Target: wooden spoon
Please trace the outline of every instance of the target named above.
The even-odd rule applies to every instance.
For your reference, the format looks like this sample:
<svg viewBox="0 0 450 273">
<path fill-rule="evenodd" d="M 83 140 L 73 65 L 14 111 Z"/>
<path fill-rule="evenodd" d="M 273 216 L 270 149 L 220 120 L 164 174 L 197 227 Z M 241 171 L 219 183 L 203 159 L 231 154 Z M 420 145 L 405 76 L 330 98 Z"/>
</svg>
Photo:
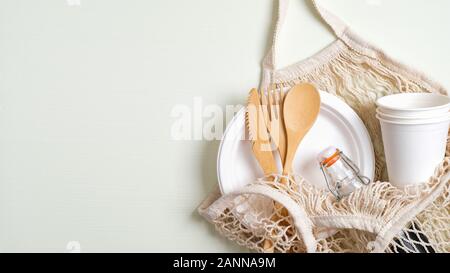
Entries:
<svg viewBox="0 0 450 273">
<path fill-rule="evenodd" d="M 307 83 L 303 83 L 295 86 L 289 91 L 285 98 L 283 110 L 284 114 L 284 120 L 286 129 L 287 141 L 287 150 L 285 162 L 283 170 L 283 175 L 288 175 L 292 173 L 292 162 L 298 147 L 304 137 L 314 124 L 318 116 L 320 109 L 320 95 L 316 88 L 312 85 Z"/>
</svg>

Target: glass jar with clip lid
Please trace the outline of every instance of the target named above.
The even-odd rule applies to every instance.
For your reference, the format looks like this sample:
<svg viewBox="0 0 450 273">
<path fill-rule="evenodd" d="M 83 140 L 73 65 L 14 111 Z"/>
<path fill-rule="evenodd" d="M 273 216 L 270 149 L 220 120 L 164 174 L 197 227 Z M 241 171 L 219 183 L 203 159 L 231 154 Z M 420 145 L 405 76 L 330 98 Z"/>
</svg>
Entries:
<svg viewBox="0 0 450 273">
<path fill-rule="evenodd" d="M 367 185 L 371 182 L 369 178 L 361 175 L 358 167 L 340 150 L 334 147 L 329 147 L 317 155 L 317 161 L 318 160 L 328 188 L 333 195 L 339 200 L 353 192 L 355 190 L 360 188 L 364 185 Z"/>
</svg>

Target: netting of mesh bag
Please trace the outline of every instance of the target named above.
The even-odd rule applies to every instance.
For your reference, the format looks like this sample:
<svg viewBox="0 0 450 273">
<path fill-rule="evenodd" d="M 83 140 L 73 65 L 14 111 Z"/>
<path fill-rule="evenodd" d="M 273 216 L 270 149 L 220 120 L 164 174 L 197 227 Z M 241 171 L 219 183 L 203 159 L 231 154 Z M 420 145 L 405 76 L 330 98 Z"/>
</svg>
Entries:
<svg viewBox="0 0 450 273">
<path fill-rule="evenodd" d="M 388 242 L 381 251 L 393 253 L 426 252 L 446 252 L 450 250 L 449 233 L 450 216 L 449 211 L 449 190 L 448 181 L 444 183 L 440 180 L 449 166 L 449 159 L 437 170 L 435 178 L 419 188 L 399 190 L 388 183 L 377 182 L 359 191 L 353 193 L 339 202 L 328 192 L 315 188 L 300 178 L 291 177 L 286 184 L 286 177 L 268 177 L 259 180 L 248 187 L 262 187 L 266 193 L 275 191 L 291 199 L 308 214 L 313 223 L 303 223 L 312 226 L 312 234 L 316 240 L 315 250 L 319 252 L 366 252 L 375 251 L 373 246 L 375 241 Z M 303 252 L 307 250 L 304 239 L 305 234 L 299 233 L 295 221 L 290 213 L 286 213 L 283 206 L 260 192 L 239 194 L 227 200 L 222 199 L 218 202 L 216 214 L 210 218 L 219 232 L 241 245 L 258 252 L 267 252 L 267 241 L 271 241 L 271 249 L 278 253 Z M 420 213 L 408 220 L 402 229 L 391 235 L 385 231 L 380 239 L 383 229 L 396 224 L 405 208 L 418 206 L 432 191 L 437 191 L 439 196 Z M 376 202 L 359 202 L 364 196 L 376 196 Z M 330 233 L 330 228 L 334 229 L 331 236 L 323 236 Z M 380 191 L 384 194 L 377 196 Z M 323 228 L 329 228 L 327 232 Z"/>
</svg>

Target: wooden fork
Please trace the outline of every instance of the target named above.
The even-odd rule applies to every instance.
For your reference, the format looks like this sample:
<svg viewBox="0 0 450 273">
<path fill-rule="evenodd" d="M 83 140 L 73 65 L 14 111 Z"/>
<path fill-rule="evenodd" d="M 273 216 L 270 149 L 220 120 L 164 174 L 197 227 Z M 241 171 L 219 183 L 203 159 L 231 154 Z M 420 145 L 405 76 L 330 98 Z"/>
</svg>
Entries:
<svg viewBox="0 0 450 273">
<path fill-rule="evenodd" d="M 274 85 L 271 85 L 266 92 L 261 92 L 261 103 L 266 124 L 267 128 L 269 128 L 270 135 L 272 140 L 278 151 L 281 160 L 282 166 L 284 166 L 286 154 L 286 132 L 284 123 L 283 112 L 283 106 L 284 94 L 282 90 Z"/>
</svg>

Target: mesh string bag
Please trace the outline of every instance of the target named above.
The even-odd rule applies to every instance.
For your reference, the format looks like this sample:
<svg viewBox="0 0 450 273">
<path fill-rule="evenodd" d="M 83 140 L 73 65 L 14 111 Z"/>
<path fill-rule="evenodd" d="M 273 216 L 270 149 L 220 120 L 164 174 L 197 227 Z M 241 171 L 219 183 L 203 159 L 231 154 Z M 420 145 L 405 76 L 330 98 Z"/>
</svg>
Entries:
<svg viewBox="0 0 450 273">
<path fill-rule="evenodd" d="M 386 252 L 391 253 L 450 252 L 450 171 L 450 145 L 447 145 L 446 157 L 429 180 L 420 185 L 410 186 L 402 189 L 394 187 L 388 182 L 380 126 L 375 116 L 375 101 L 382 96 L 405 92 L 427 92 L 448 95 L 444 88 L 424 75 L 394 60 L 379 49 L 364 41 L 338 18 L 313 1 L 316 11 L 337 37 L 336 41 L 313 57 L 282 69 L 277 69 L 275 64 L 278 35 L 283 24 L 289 0 L 279 0 L 279 10 L 273 45 L 263 63 L 262 89 L 274 84 L 280 88 L 290 88 L 301 82 L 314 83 L 318 89 L 326 91 L 341 98 L 359 114 L 370 134 L 374 147 L 376 163 L 375 182 L 356 191 L 339 201 L 327 190 L 319 189 L 298 175 L 285 177 L 275 174 L 252 181 L 245 187 L 231 194 L 223 195 L 216 189 L 199 207 L 200 214 L 213 224 L 219 232 L 231 240 L 256 252 L 274 251 L 283 253 L 290 252 Z"/>
<path fill-rule="evenodd" d="M 316 188 L 300 177 L 289 177 L 288 183 L 279 181 L 286 181 L 285 177 L 277 176 L 266 177 L 258 180 L 237 192 L 215 199 L 221 194 L 211 195 L 199 208 L 201 214 L 214 224 L 220 233 L 241 245 L 258 252 L 266 252 L 265 241 L 272 241 L 274 252 L 388 252 L 395 253 L 446 252 L 450 251 L 449 178 L 448 170 L 450 161 L 450 156 L 439 166 L 434 177 L 425 184 L 400 190 L 387 182 L 376 182 L 355 192 L 338 202 L 332 194 L 325 190 Z M 283 209 L 287 209 L 288 214 L 283 213 Z"/>
</svg>

